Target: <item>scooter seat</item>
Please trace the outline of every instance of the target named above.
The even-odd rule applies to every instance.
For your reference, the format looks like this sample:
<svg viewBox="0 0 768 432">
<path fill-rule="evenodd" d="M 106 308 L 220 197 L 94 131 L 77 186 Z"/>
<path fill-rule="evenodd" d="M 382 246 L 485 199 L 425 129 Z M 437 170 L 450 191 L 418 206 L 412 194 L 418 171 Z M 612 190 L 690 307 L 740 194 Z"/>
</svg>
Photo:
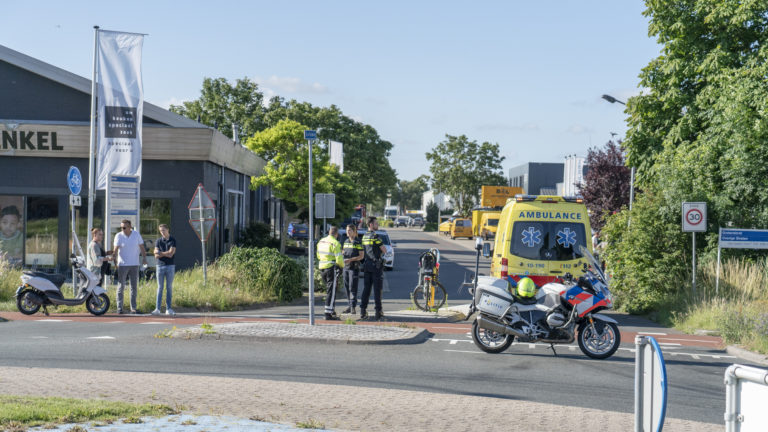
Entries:
<svg viewBox="0 0 768 432">
<path fill-rule="evenodd" d="M 66 279 L 64 275 L 32 271 L 26 271 L 25 274 L 31 276 L 36 277 L 40 277 L 46 279 L 52 283 L 58 288 L 62 286 Z"/>
</svg>

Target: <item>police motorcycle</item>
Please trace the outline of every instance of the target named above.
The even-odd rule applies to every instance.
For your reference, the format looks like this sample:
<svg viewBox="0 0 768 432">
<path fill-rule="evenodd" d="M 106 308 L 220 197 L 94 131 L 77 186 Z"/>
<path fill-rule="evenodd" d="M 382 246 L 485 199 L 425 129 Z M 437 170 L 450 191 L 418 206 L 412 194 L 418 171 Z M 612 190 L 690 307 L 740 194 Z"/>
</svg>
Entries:
<svg viewBox="0 0 768 432">
<path fill-rule="evenodd" d="M 549 343 L 555 354 L 554 344 L 570 344 L 577 338 L 579 347 L 584 354 L 595 359 L 605 359 L 613 355 L 620 345 L 620 334 L 617 321 L 598 311 L 612 308 L 612 295 L 608 288 L 607 279 L 596 259 L 585 247 L 581 245 L 580 252 L 590 265 L 585 264 L 585 274 L 575 280 L 570 274 L 566 274 L 561 283 L 547 283 L 537 290 L 532 280 L 523 277 L 513 289 L 506 279 L 483 276 L 476 277 L 473 302 L 470 306 L 470 315 L 477 310 L 478 314 L 472 326 L 472 338 L 476 346 L 487 353 L 501 353 L 509 347 L 516 338 L 518 342 L 538 342 Z"/>
<path fill-rule="evenodd" d="M 105 290 L 99 284 L 99 277 L 86 268 L 83 252 L 76 234 L 73 232 L 73 240 L 80 255 L 72 254 L 70 258 L 70 262 L 74 269 L 75 273 L 74 283 L 77 294 L 74 298 L 65 298 L 61 291 L 61 287 L 65 279 L 63 275 L 50 274 L 32 271 L 24 271 L 21 277 L 21 283 L 15 294 L 17 307 L 21 313 L 28 315 L 36 314 L 42 306 L 45 316 L 49 315 L 47 306 L 51 305 L 56 306 L 60 305 L 75 306 L 85 303 L 87 310 L 92 314 L 97 316 L 102 315 L 109 310 L 110 302 Z"/>
</svg>

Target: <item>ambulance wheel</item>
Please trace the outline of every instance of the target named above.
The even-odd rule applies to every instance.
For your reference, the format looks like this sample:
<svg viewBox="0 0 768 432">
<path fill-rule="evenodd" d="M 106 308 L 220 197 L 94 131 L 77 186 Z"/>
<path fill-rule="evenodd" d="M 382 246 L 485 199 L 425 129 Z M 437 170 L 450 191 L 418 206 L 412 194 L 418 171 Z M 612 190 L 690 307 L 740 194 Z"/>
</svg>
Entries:
<svg viewBox="0 0 768 432">
<path fill-rule="evenodd" d="M 496 354 L 504 351 L 514 342 L 514 336 L 502 334 L 486 329 L 479 327 L 477 320 L 474 320 L 472 328 L 472 339 L 476 346 L 486 353 Z"/>
</svg>

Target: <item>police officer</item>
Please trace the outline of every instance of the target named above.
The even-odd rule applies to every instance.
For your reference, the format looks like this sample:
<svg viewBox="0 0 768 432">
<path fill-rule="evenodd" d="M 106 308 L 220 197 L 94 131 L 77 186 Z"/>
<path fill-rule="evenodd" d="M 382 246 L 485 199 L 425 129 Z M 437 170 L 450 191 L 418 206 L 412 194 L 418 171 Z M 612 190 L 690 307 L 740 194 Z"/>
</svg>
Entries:
<svg viewBox="0 0 768 432">
<path fill-rule="evenodd" d="M 317 247 L 317 258 L 319 262 L 319 268 L 322 274 L 322 278 L 326 286 L 325 317 L 326 320 L 340 320 L 335 311 L 335 300 L 337 284 L 344 264 L 341 245 L 337 239 L 338 235 L 338 227 L 332 226 L 329 230 L 329 234 L 318 242 Z"/>
<path fill-rule="evenodd" d="M 368 217 L 368 230 L 362 239 L 362 243 L 365 255 L 364 268 L 364 289 L 362 294 L 360 318 L 363 319 L 367 318 L 366 308 L 367 308 L 372 286 L 374 291 L 375 309 L 375 319 L 379 320 L 383 318 L 381 297 L 382 293 L 383 279 L 383 263 L 382 256 L 386 253 L 386 249 L 376 231 L 379 227 L 376 217 Z"/>
<path fill-rule="evenodd" d="M 347 238 L 343 246 L 343 252 L 344 263 L 343 278 L 345 288 L 349 302 L 349 306 L 342 313 L 347 313 L 356 314 L 358 284 L 359 278 L 359 264 L 364 258 L 364 252 L 361 240 L 357 234 L 357 227 L 353 224 L 349 224 L 346 229 Z"/>
</svg>

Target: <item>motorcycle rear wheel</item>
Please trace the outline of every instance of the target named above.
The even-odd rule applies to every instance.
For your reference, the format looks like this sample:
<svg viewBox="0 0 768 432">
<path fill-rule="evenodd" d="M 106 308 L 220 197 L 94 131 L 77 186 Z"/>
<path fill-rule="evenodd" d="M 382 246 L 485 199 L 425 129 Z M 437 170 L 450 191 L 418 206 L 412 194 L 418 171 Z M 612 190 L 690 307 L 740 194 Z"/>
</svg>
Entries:
<svg viewBox="0 0 768 432">
<path fill-rule="evenodd" d="M 474 320 L 472 328 L 472 338 L 475 345 L 483 351 L 488 353 L 495 354 L 505 351 L 514 342 L 514 336 L 512 335 L 501 334 L 490 330 L 479 327 L 477 320 Z"/>
<path fill-rule="evenodd" d="M 589 357 L 596 359 L 605 359 L 613 355 L 619 347 L 621 340 L 620 332 L 618 326 L 614 323 L 594 319 L 594 330 L 587 320 L 583 322 L 578 326 L 578 344 L 582 352 Z"/>
<path fill-rule="evenodd" d="M 418 309 L 429 312 L 435 311 L 444 305 L 447 299 L 447 292 L 440 282 L 438 282 L 432 285 L 431 289 L 434 290 L 434 300 L 431 306 L 429 305 L 430 295 L 430 287 L 426 286 L 426 284 L 420 285 L 415 288 L 413 292 L 413 303 Z"/>
<path fill-rule="evenodd" d="M 27 297 L 36 296 L 33 290 L 29 289 L 25 289 L 17 296 L 16 301 L 17 307 L 20 312 L 26 315 L 32 315 L 38 312 L 41 307 L 41 305 L 33 302 Z"/>
<path fill-rule="evenodd" d="M 90 313 L 96 316 L 102 315 L 109 310 L 110 302 L 109 297 L 104 293 L 97 295 L 91 295 L 86 301 L 86 307 Z"/>
</svg>

